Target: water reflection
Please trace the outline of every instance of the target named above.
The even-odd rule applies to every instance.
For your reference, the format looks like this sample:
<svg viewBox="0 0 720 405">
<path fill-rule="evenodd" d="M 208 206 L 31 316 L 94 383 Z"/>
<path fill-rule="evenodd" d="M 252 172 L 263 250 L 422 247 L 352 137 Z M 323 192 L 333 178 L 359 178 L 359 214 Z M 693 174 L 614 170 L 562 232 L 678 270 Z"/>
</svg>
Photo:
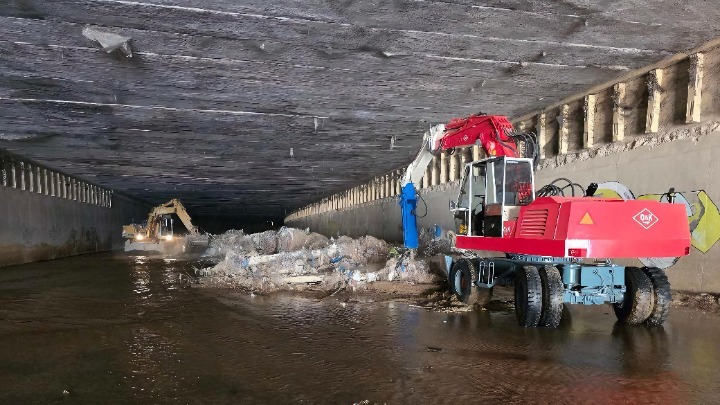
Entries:
<svg viewBox="0 0 720 405">
<path fill-rule="evenodd" d="M 428 404 L 453 402 L 484 403 L 714 403 L 720 393 L 719 318 L 674 309 L 665 328 L 629 327 L 617 324 L 611 310 L 606 307 L 572 307 L 567 309 L 559 330 L 518 328 L 513 311 L 500 310 L 459 313 L 430 312 L 401 302 L 357 302 L 344 298 L 309 299 L 290 294 L 260 295 L 190 287 L 180 277 L 192 263 L 143 257 L 103 257 L 104 261 L 83 257 L 2 270 L 0 279 L 0 403 L 53 403 L 63 399 L 63 390 L 70 392 L 68 399 L 86 403 L 230 403 L 253 404 L 286 403 L 352 403 L 368 399 L 371 403 Z"/>
</svg>

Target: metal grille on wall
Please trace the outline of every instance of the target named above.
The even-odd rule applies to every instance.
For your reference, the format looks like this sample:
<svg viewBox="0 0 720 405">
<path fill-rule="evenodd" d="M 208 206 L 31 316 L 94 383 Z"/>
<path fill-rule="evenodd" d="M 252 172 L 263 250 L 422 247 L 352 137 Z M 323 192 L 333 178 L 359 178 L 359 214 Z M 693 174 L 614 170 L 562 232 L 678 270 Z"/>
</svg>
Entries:
<svg viewBox="0 0 720 405">
<path fill-rule="evenodd" d="M 32 193 L 90 204 L 108 208 L 112 207 L 113 190 L 109 190 L 68 175 L 58 171 L 50 169 L 33 161 L 2 149 L 0 149 L 0 186 L 12 188 Z"/>
</svg>

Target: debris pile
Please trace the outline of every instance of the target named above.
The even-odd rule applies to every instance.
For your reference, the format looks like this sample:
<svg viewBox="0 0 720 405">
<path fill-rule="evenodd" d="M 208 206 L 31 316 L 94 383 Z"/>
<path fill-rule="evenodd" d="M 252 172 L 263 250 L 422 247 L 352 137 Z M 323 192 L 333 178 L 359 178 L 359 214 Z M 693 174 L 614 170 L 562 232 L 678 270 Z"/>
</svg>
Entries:
<svg viewBox="0 0 720 405">
<path fill-rule="evenodd" d="M 427 262 L 428 261 L 417 259 L 414 254 L 406 253 L 399 256 L 388 259 L 382 273 L 387 281 L 401 280 L 421 284 L 431 283 L 435 281 L 435 276 Z"/>
<path fill-rule="evenodd" d="M 427 230 L 423 228 L 419 230 L 418 239 L 419 244 L 418 248 L 418 252 L 423 256 L 431 257 L 440 254 L 450 253 L 452 250 L 452 244 L 446 233 L 442 233 L 437 229 L 432 229 Z"/>
<path fill-rule="evenodd" d="M 380 281 L 405 281 L 415 283 L 426 283 L 434 280 L 427 262 L 407 253 L 401 254 L 394 248 L 390 261 L 391 246 L 386 242 L 368 235 L 355 239 L 344 236 L 334 239 L 329 239 L 321 235 L 304 230 L 289 228 L 283 228 L 278 231 L 269 231 L 248 235 L 240 231 L 232 230 L 213 238 L 205 255 L 218 260 L 215 266 L 198 270 L 203 282 L 210 285 L 219 285 L 264 292 L 286 289 L 303 289 L 309 286 L 330 290 L 345 288 L 359 289 L 369 282 Z"/>
</svg>

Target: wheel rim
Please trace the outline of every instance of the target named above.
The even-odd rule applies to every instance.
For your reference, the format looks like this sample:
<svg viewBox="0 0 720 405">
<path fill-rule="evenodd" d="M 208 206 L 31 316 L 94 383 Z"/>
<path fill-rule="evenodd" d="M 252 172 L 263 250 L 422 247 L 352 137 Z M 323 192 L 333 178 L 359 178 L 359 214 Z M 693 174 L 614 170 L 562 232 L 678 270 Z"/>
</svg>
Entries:
<svg viewBox="0 0 720 405">
<path fill-rule="evenodd" d="M 465 285 L 466 285 L 465 277 L 463 275 L 463 271 L 459 268 L 455 275 L 454 286 L 455 284 L 455 290 L 458 295 L 460 295 L 463 293 Z"/>
</svg>

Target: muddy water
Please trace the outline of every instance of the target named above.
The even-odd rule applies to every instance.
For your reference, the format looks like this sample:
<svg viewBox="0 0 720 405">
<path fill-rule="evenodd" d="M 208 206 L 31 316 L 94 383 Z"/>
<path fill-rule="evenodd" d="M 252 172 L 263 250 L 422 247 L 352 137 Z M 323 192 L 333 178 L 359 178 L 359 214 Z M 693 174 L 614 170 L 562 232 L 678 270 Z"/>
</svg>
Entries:
<svg viewBox="0 0 720 405">
<path fill-rule="evenodd" d="M 716 403 L 720 400 L 720 318 L 688 310 L 675 310 L 665 329 L 627 328 L 616 325 L 608 307 L 572 308 L 560 330 L 538 330 L 517 328 L 512 312 L 434 313 L 399 303 L 343 303 L 334 298 L 316 300 L 285 295 L 263 297 L 186 287 L 181 277 L 191 264 L 114 255 L 96 255 L 0 269 L 0 404 L 101 403 L 277 404 L 292 403 L 349 404 L 363 400 L 392 404 L 491 403 Z"/>
</svg>

